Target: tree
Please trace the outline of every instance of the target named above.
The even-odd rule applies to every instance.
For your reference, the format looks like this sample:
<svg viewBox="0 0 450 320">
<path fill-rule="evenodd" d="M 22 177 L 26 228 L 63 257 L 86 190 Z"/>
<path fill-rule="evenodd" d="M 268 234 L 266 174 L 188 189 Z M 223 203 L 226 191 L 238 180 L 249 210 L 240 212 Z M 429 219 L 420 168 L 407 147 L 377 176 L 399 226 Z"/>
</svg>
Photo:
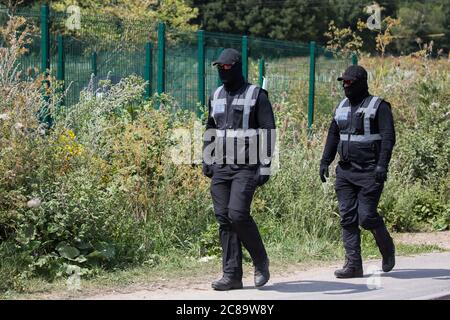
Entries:
<svg viewBox="0 0 450 320">
<path fill-rule="evenodd" d="M 313 40 L 323 44 L 328 40 L 324 35 L 328 30 L 328 25 L 332 20 L 337 28 L 347 28 L 356 29 L 358 20 L 366 20 L 368 16 L 364 9 L 368 2 L 360 0 L 330 0 L 326 1 L 308 0 L 282 0 L 274 1 L 250 0 L 246 1 L 242 0 L 190 0 L 190 5 L 199 8 L 199 16 L 195 21 L 206 30 L 211 31 L 235 33 L 244 33 L 262 37 L 285 40 L 301 41 L 305 42 Z M 362 32 L 361 36 L 368 47 L 363 47 L 364 51 L 375 51 L 375 33 L 367 29 Z M 383 15 L 393 15 L 397 8 L 397 0 L 385 4 Z"/>
<path fill-rule="evenodd" d="M 76 5 L 81 8 L 80 23 L 81 28 L 76 30 L 68 30 L 65 26 L 67 20 L 59 18 L 54 25 L 62 32 L 81 39 L 87 44 L 84 49 L 89 51 L 105 49 L 109 51 L 113 49 L 114 51 L 133 50 L 137 48 L 143 48 L 144 43 L 155 38 L 157 22 L 165 22 L 168 27 L 187 32 L 195 31 L 197 26 L 189 22 L 197 16 L 198 10 L 190 7 L 182 0 L 166 0 L 162 1 L 154 0 L 85 0 L 77 2 L 76 0 L 60 0 L 52 2 L 52 9 L 61 13 L 65 12 L 69 6 Z"/>
<path fill-rule="evenodd" d="M 339 28 L 334 24 L 334 20 L 329 23 L 329 30 L 324 35 L 329 39 L 327 42 L 327 49 L 335 54 L 339 54 L 347 58 L 351 56 L 354 53 L 359 53 L 361 48 L 363 44 L 361 37 L 356 34 L 350 27 L 344 28 Z"/>
<path fill-rule="evenodd" d="M 399 52 L 407 53 L 418 49 L 418 45 L 417 40 L 420 39 L 419 42 L 429 42 L 433 40 L 436 48 L 443 48 L 448 52 L 450 48 L 450 7 L 447 0 L 437 0 L 430 2 L 421 2 L 417 1 L 413 3 L 407 2 L 402 3 L 398 11 L 397 15 L 401 20 L 401 25 L 394 29 L 395 35 L 395 43 L 396 47 Z"/>
<path fill-rule="evenodd" d="M 71 0 L 54 1 L 52 7 L 58 11 L 65 11 L 68 6 L 74 4 L 79 6 L 83 9 L 83 14 L 91 14 L 112 16 L 121 20 L 135 20 L 160 21 L 164 22 L 170 27 L 176 28 L 181 30 L 190 31 L 196 30 L 196 26 L 190 23 L 192 19 L 196 18 L 198 13 L 198 9 L 189 7 L 184 0 L 166 0 L 162 1 L 156 0 L 85 0 L 81 1 Z"/>
<path fill-rule="evenodd" d="M 304 40 L 313 36 L 317 36 L 322 32 L 319 27 L 322 23 L 320 12 L 320 8 L 312 5 L 318 1 L 308 0 L 284 0 L 280 1 L 242 0 L 223 0 L 219 1 L 191 0 L 189 4 L 199 8 L 199 17 L 195 22 L 201 24 L 204 29 L 210 31 L 251 34 L 256 36 L 287 40 Z"/>
<path fill-rule="evenodd" d="M 7 8 L 7 9 L 10 14 L 14 14 L 20 6 L 21 7 L 30 6 L 36 2 L 36 0 L 0 0 L 0 5 L 1 5 Z"/>
<path fill-rule="evenodd" d="M 366 16 L 364 12 L 365 2 L 358 0 L 331 0 L 327 1 L 307 0 L 283 0 L 273 1 L 251 0 L 247 1 L 217 0 L 208 1 L 202 0 L 189 0 L 191 5 L 199 8 L 199 18 L 195 21 L 203 26 L 206 30 L 228 32 L 245 32 L 257 35 L 280 39 L 299 40 L 310 40 L 312 36 L 325 41 L 323 34 L 327 31 L 328 23 L 333 20 L 338 27 L 350 27 L 355 28 L 358 20 Z M 385 9 L 389 14 L 395 9 L 395 5 L 390 5 Z"/>
<path fill-rule="evenodd" d="M 382 20 L 385 27 L 383 32 L 380 31 L 376 38 L 376 47 L 379 52 L 380 52 L 382 57 L 384 57 L 386 51 L 386 47 L 393 41 L 394 37 L 392 33 L 392 31 L 395 27 L 400 25 L 400 19 L 395 19 L 389 16 Z"/>
</svg>

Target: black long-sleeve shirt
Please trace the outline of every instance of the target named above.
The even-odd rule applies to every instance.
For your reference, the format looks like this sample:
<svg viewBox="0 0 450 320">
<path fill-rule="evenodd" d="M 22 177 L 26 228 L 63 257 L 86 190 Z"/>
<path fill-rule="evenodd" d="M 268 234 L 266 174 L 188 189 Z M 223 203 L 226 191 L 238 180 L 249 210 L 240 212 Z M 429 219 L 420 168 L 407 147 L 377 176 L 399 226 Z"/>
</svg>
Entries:
<svg viewBox="0 0 450 320">
<path fill-rule="evenodd" d="M 381 166 L 387 169 L 391 158 L 393 148 L 395 144 L 396 140 L 394 122 L 390 104 L 382 100 L 374 120 L 374 125 L 378 130 L 381 136 L 380 152 L 377 165 Z M 321 162 L 322 164 L 329 165 L 334 161 L 337 151 L 338 144 L 340 140 L 340 133 L 339 128 L 335 120 L 333 119 L 330 125 L 326 142 Z M 352 106 L 352 114 L 355 110 Z"/>
</svg>

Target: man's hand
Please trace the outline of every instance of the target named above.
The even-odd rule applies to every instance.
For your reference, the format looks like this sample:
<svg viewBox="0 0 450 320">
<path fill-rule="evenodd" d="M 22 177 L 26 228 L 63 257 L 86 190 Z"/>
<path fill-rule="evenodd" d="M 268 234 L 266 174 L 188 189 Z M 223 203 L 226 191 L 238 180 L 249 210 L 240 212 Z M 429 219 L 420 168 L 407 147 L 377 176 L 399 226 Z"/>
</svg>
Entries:
<svg viewBox="0 0 450 320">
<path fill-rule="evenodd" d="M 265 184 L 270 178 L 270 166 L 261 166 L 263 165 L 259 166 L 257 170 L 254 178 L 256 182 L 257 186 L 261 186 Z"/>
<path fill-rule="evenodd" d="M 213 169 L 212 165 L 209 165 L 203 162 L 202 165 L 202 169 L 203 173 L 206 177 L 210 178 L 212 177 L 214 172 L 213 173 Z"/>
<path fill-rule="evenodd" d="M 387 179 L 387 172 L 386 168 L 385 168 L 381 166 L 377 166 L 375 170 L 375 181 L 378 183 L 384 183 Z"/>
<path fill-rule="evenodd" d="M 320 172 L 319 172 L 321 180 L 324 184 L 326 182 L 326 178 L 330 177 L 329 176 L 329 166 L 325 164 L 321 164 L 320 167 Z"/>
</svg>

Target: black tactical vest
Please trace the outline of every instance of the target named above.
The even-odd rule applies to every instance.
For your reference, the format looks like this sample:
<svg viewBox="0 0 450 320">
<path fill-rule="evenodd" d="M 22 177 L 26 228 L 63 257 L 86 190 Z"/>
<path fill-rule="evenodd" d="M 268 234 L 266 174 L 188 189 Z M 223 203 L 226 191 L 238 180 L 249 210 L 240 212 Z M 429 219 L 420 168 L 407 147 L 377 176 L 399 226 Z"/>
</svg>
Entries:
<svg viewBox="0 0 450 320">
<path fill-rule="evenodd" d="M 347 98 L 342 100 L 336 109 L 334 118 L 340 130 L 340 141 L 338 145 L 338 152 L 342 161 L 363 164 L 377 163 L 378 159 L 380 147 L 381 136 L 378 132 L 378 129 L 374 127 L 373 123 L 382 99 L 374 96 L 367 96 L 361 103 L 358 109 L 352 113 L 350 104 Z"/>
<path fill-rule="evenodd" d="M 217 88 L 214 93 L 211 102 L 211 115 L 215 121 L 216 127 L 215 139 L 217 147 L 219 142 L 223 143 L 223 148 L 219 147 L 215 151 L 215 163 L 228 163 L 247 165 L 245 164 L 256 165 L 258 162 L 258 138 L 259 132 L 258 128 L 252 128 L 250 124 L 250 115 L 254 108 L 261 88 L 248 83 L 246 89 L 234 97 L 231 103 L 227 102 L 227 93 L 223 86 Z"/>
</svg>

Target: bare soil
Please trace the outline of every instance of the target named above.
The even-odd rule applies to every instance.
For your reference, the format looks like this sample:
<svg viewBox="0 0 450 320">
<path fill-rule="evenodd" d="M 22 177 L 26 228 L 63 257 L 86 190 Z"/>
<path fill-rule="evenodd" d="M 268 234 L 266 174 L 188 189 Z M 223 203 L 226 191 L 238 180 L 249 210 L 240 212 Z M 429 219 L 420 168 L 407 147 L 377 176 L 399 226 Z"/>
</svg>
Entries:
<svg viewBox="0 0 450 320">
<path fill-rule="evenodd" d="M 450 250 L 450 231 L 443 231 L 439 232 L 419 233 L 398 233 L 393 235 L 394 239 L 398 242 L 415 245 L 435 245 L 441 248 L 446 250 Z"/>
</svg>

